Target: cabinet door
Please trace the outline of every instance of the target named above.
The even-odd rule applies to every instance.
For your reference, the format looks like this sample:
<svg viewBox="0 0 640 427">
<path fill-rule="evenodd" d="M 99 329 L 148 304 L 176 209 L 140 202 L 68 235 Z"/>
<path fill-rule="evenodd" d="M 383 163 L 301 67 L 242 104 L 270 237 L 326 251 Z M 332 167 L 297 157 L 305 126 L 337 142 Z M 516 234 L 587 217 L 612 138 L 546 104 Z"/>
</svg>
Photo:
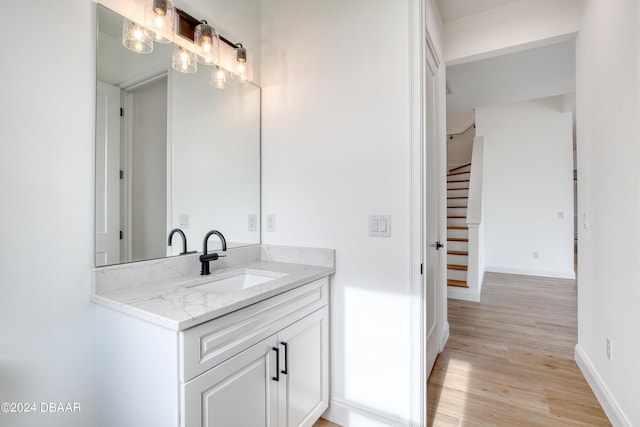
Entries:
<svg viewBox="0 0 640 427">
<path fill-rule="evenodd" d="M 328 406 L 328 311 L 326 307 L 304 318 L 281 331 L 278 335 L 279 344 L 282 356 L 280 361 L 281 379 L 278 385 L 278 399 L 279 425 L 288 427 L 307 426 L 312 426 Z"/>
<path fill-rule="evenodd" d="M 190 381 L 183 386 L 183 400 L 182 427 L 200 426 L 205 427 L 239 427 L 243 426 L 260 427 L 275 427 L 277 423 L 277 400 L 278 384 L 274 379 L 277 367 L 274 346 L 277 342 L 271 336 Z"/>
</svg>

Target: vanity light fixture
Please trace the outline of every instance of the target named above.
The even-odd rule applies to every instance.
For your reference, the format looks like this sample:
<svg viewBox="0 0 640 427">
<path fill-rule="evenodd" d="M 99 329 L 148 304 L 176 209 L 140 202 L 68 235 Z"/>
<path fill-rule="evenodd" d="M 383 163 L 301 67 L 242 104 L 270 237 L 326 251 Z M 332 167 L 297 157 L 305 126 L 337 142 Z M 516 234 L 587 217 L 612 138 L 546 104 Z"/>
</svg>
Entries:
<svg viewBox="0 0 640 427">
<path fill-rule="evenodd" d="M 174 50 L 172 56 L 172 68 L 177 71 L 183 73 L 195 73 L 197 70 L 197 62 L 194 53 L 182 47 L 175 45 Z"/>
<path fill-rule="evenodd" d="M 217 64 L 220 58 L 219 37 L 217 31 L 204 20 L 194 28 L 194 42 L 196 58 L 201 63 L 210 65 Z"/>
<path fill-rule="evenodd" d="M 170 43 L 173 41 L 174 33 L 175 15 L 173 3 L 169 0 L 150 0 L 146 2 L 145 13 L 145 25 L 153 37 L 153 41 L 160 43 Z"/>
<path fill-rule="evenodd" d="M 184 73 L 197 73 L 197 63 L 216 66 L 211 73 L 210 82 L 211 86 L 222 89 L 226 86 L 231 77 L 238 76 L 242 80 L 252 80 L 252 65 L 251 54 L 245 49 L 241 43 L 233 43 L 217 33 L 216 29 L 203 20 L 198 20 L 180 9 L 174 7 L 172 0 L 147 0 L 144 17 L 145 27 L 125 18 L 123 26 L 123 45 L 134 52 L 141 53 L 152 53 L 154 41 L 161 43 L 169 43 L 173 41 L 176 34 L 193 43 L 193 50 L 177 39 L 172 56 L 172 69 Z M 226 54 L 222 57 L 220 42 L 224 43 L 233 49 L 233 56 Z"/>
<path fill-rule="evenodd" d="M 217 65 L 211 70 L 210 85 L 218 89 L 224 89 L 226 85 L 228 76 L 227 70 Z"/>
<path fill-rule="evenodd" d="M 122 41 L 124 46 L 130 50 L 139 53 L 147 54 L 153 52 L 153 41 L 147 30 L 141 25 L 125 18 L 123 21 L 123 32 Z"/>
</svg>

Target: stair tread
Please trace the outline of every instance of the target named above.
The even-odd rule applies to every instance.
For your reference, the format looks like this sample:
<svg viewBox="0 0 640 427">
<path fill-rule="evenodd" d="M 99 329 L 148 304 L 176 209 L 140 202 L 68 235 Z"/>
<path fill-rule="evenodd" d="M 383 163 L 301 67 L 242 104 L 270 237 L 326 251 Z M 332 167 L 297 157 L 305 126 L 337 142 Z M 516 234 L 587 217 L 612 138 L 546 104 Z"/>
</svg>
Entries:
<svg viewBox="0 0 640 427">
<path fill-rule="evenodd" d="M 447 206 L 447 208 L 465 208 L 466 210 L 467 206 L 468 205 L 461 205 L 459 206 Z"/>
<path fill-rule="evenodd" d="M 447 285 L 450 286 L 459 287 L 468 288 L 466 281 L 465 281 L 449 279 L 447 281 Z"/>
<path fill-rule="evenodd" d="M 466 218 L 466 216 L 458 216 L 452 215 L 454 216 L 447 216 L 447 218 L 453 219 L 457 219 Z"/>
<path fill-rule="evenodd" d="M 468 252 L 466 251 L 460 251 L 450 250 L 446 253 L 450 255 L 455 255 L 468 256 Z"/>
<path fill-rule="evenodd" d="M 460 171 L 462 172 L 458 172 L 448 173 L 447 176 L 453 176 L 457 175 L 466 174 L 470 173 L 470 171 Z"/>
<path fill-rule="evenodd" d="M 466 230 L 468 229 L 468 226 L 456 226 L 450 225 L 452 226 L 447 226 L 447 229 L 456 229 L 461 230 L 459 229 Z"/>
<path fill-rule="evenodd" d="M 457 238 L 449 237 L 448 236 L 447 241 L 456 242 L 468 242 L 468 238 Z"/>
<path fill-rule="evenodd" d="M 469 188 L 467 187 L 465 188 L 451 188 L 447 189 L 447 191 L 451 191 L 464 190 L 469 190 Z"/>
<path fill-rule="evenodd" d="M 447 199 L 468 199 L 468 196 L 450 196 L 452 197 L 447 197 Z"/>
<path fill-rule="evenodd" d="M 466 182 L 470 182 L 470 180 L 447 180 L 447 183 Z"/>
<path fill-rule="evenodd" d="M 467 271 L 468 270 L 468 266 L 464 265 L 448 264 L 447 267 L 448 270 Z"/>
<path fill-rule="evenodd" d="M 467 164 L 453 168 L 447 171 L 450 173 L 459 169 L 460 169 L 471 166 L 471 163 L 467 163 Z"/>
</svg>

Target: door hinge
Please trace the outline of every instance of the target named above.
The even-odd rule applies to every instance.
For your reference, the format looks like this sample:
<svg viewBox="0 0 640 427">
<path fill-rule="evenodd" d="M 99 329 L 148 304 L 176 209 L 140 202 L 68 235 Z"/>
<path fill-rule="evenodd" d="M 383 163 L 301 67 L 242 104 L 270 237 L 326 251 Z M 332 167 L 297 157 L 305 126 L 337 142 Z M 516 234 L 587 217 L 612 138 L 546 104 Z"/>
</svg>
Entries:
<svg viewBox="0 0 640 427">
<path fill-rule="evenodd" d="M 123 117 L 124 115 L 124 109 L 122 108 L 120 108 L 120 117 Z"/>
<path fill-rule="evenodd" d="M 119 232 L 119 239 L 122 240 L 123 240 L 123 232 L 121 229 Z"/>
<path fill-rule="evenodd" d="M 119 173 L 119 179 L 123 179 L 123 170 L 120 170 Z"/>
<path fill-rule="evenodd" d="M 423 272 L 423 265 L 424 267 L 423 263 L 421 263 L 420 268 L 420 273 L 421 275 L 425 274 Z"/>
</svg>

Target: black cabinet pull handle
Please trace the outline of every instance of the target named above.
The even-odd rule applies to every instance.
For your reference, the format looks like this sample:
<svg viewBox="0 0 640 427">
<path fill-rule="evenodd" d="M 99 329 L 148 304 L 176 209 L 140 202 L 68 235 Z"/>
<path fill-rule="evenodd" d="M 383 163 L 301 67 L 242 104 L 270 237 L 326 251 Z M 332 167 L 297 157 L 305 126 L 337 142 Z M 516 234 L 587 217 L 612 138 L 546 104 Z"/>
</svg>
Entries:
<svg viewBox="0 0 640 427">
<path fill-rule="evenodd" d="M 275 381 L 279 381 L 280 380 L 279 377 L 280 372 L 279 368 L 280 364 L 280 351 L 278 347 L 273 347 L 272 350 L 275 351 L 276 355 L 276 376 L 271 378 Z"/>
<path fill-rule="evenodd" d="M 288 343 L 284 342 L 281 342 L 281 344 L 284 348 L 285 353 L 284 358 L 284 370 L 281 371 L 281 373 L 287 375 L 288 373 Z"/>
</svg>

